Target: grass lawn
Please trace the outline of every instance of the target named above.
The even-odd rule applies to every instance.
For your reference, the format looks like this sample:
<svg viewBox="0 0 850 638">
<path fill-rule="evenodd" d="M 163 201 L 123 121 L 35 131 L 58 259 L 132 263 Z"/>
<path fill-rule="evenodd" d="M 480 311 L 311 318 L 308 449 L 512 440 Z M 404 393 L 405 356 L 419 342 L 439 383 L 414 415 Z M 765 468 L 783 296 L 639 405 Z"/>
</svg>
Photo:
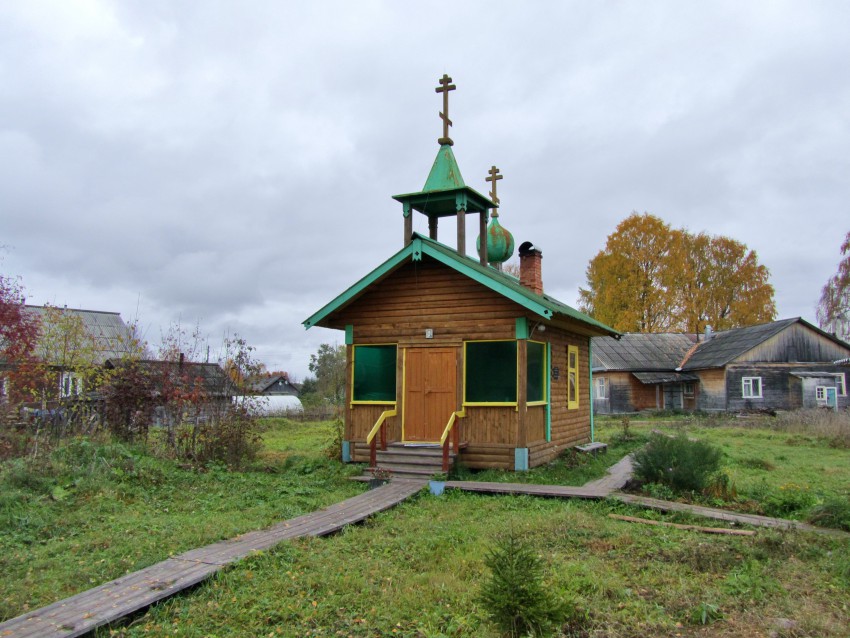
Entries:
<svg viewBox="0 0 850 638">
<path fill-rule="evenodd" d="M 610 501 L 597 502 L 451 493 L 439 497 L 424 494 L 329 538 L 296 540 L 232 566 L 190 592 L 165 601 L 121 627 L 101 630 L 99 636 L 497 636 L 476 596 L 487 573 L 484 560 L 495 539 L 511 530 L 532 544 L 546 565 L 547 588 L 574 606 L 562 636 L 768 636 L 780 617 L 797 623 L 779 636 L 847 636 L 850 618 L 850 541 L 843 538 L 759 529 L 754 537 L 720 536 L 611 520 L 610 513 L 713 526 L 721 523 L 649 512 Z M 74 450 L 64 474 L 42 476 L 7 462 L 0 470 L 0 586 L 3 617 L 10 617 L 160 560 L 170 554 L 291 517 L 358 493 L 364 487 L 345 479 L 357 470 L 323 459 L 320 451 L 333 436 L 331 424 L 294 424 L 278 420 L 266 434 L 266 448 L 253 471 L 197 473 L 133 452 Z M 719 444 L 744 504 L 799 485 L 816 498 L 848 494 L 850 450 L 830 448 L 822 439 L 757 428 L 709 427 L 694 421 L 687 433 Z M 570 458 L 525 474 L 461 472 L 461 477 L 579 484 L 603 475 L 606 467 L 639 444 L 652 428 L 681 428 L 681 420 L 632 425 L 637 439 L 624 442 L 618 420 L 597 421 L 598 439 L 612 442 L 607 456 Z"/>
<path fill-rule="evenodd" d="M 251 470 L 236 473 L 216 466 L 204 472 L 186 469 L 122 445 L 76 441 L 53 455 L 51 462 L 32 467 L 18 461 L 6 461 L 0 468 L 0 617 L 4 620 L 163 560 L 171 555 L 316 510 L 361 492 L 365 487 L 346 479 L 355 469 L 323 458 L 320 451 L 332 439 L 331 423 L 293 423 L 273 420 L 266 435 L 266 447 Z"/>
</svg>

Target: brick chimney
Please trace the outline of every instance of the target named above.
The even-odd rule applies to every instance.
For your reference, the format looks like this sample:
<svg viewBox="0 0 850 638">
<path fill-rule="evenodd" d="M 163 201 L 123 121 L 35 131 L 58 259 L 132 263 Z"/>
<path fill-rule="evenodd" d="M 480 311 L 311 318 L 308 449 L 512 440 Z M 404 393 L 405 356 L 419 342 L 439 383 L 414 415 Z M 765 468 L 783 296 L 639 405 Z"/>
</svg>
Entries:
<svg viewBox="0 0 850 638">
<path fill-rule="evenodd" d="M 520 284 L 528 288 L 537 294 L 543 295 L 542 272 L 541 266 L 542 256 L 542 252 L 531 243 L 526 241 L 519 246 L 520 268 Z"/>
</svg>

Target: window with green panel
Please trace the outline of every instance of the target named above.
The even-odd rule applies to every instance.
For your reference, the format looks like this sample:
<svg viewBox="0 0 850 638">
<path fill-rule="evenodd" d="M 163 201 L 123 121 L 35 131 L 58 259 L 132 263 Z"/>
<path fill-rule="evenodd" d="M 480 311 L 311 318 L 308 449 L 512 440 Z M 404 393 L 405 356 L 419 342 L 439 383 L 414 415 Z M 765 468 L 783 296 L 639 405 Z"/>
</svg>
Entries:
<svg viewBox="0 0 850 638">
<path fill-rule="evenodd" d="M 504 341 L 465 342 L 465 366 L 464 401 L 468 403 L 502 403 L 515 404 L 517 400 L 517 345 L 515 340 Z"/>
<path fill-rule="evenodd" d="M 352 401 L 359 402 L 391 403 L 396 401 L 396 375 L 397 345 L 354 345 Z"/>
<path fill-rule="evenodd" d="M 546 393 L 547 365 L 546 358 L 546 344 L 538 342 L 528 341 L 527 346 L 527 380 L 526 387 L 528 403 L 539 402 L 544 402 L 547 400 Z"/>
</svg>

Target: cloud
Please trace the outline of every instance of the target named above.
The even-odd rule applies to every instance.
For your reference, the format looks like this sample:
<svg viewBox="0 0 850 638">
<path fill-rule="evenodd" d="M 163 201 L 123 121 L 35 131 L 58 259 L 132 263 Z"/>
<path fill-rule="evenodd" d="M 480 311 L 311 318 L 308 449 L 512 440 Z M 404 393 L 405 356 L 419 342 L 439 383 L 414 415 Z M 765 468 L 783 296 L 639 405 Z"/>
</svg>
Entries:
<svg viewBox="0 0 850 638">
<path fill-rule="evenodd" d="M 710 5 L 587 3 L 460 4 L 448 16 L 442 3 L 252 3 L 243 7 L 216 1 L 197 6 L 162 2 L 101 2 L 29 2 L 0 6 L 0 243 L 11 246 L 3 271 L 21 275 L 32 299 L 121 311 L 126 318 L 139 313 L 152 341 L 171 321 L 200 322 L 211 338 L 236 330 L 260 347 L 261 359 L 304 376 L 311 351 L 337 333 L 302 329 L 300 322 L 401 247 L 402 212 L 390 195 L 421 189 L 437 150 L 439 97 L 432 90 L 444 71 L 459 85 L 450 105 L 456 154 L 467 184 L 486 193 L 485 176 L 492 163 L 503 169 L 501 222 L 518 238 L 543 247 L 546 288 L 573 304 L 587 264 L 619 221 L 634 210 L 654 212 L 675 226 L 734 236 L 756 250 L 773 274 L 780 316 L 812 316 L 819 289 L 834 270 L 846 224 L 850 90 L 842 79 L 850 47 L 844 31 L 850 9 L 844 5 L 714 3 Z M 452 244 L 453 224 L 443 221 L 440 238 Z"/>
</svg>

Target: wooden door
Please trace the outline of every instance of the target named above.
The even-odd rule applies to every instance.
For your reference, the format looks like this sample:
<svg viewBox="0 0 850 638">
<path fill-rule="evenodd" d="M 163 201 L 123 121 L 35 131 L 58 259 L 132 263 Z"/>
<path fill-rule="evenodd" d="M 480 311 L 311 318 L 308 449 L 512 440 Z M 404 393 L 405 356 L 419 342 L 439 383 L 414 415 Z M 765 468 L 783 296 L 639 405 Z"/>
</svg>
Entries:
<svg viewBox="0 0 850 638">
<path fill-rule="evenodd" d="M 403 426 L 404 441 L 423 442 L 438 442 L 451 415 L 457 408 L 457 351 L 452 348 L 410 348 L 406 350 L 405 369 L 405 388 Z"/>
</svg>

